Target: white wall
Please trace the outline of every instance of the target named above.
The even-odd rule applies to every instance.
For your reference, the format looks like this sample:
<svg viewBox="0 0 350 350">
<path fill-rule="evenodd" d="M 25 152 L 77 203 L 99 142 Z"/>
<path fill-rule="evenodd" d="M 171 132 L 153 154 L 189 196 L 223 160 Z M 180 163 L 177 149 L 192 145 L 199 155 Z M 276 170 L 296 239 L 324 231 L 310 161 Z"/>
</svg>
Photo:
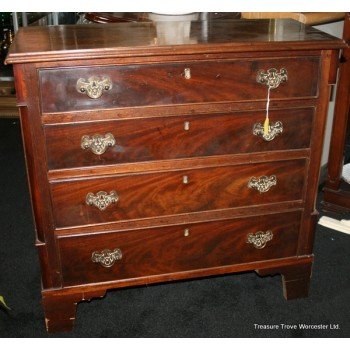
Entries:
<svg viewBox="0 0 350 350">
<path fill-rule="evenodd" d="M 328 156 L 332 129 L 333 117 L 334 107 L 335 93 L 333 99 L 329 104 L 328 116 L 326 128 L 325 132 L 325 136 L 323 152 L 322 154 L 321 165 L 325 165 L 328 161 Z M 327 24 L 316 26 L 314 27 L 334 36 L 341 38 L 342 37 L 344 21 Z"/>
</svg>

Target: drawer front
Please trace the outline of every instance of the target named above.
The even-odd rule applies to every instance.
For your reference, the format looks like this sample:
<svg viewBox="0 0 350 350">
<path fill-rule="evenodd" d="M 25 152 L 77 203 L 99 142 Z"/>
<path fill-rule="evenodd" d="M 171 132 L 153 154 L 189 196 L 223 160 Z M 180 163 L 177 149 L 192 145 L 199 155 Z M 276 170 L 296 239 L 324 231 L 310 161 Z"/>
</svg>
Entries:
<svg viewBox="0 0 350 350">
<path fill-rule="evenodd" d="M 90 67 L 50 69 L 39 70 L 41 89 L 42 112 L 46 113 L 126 107 L 171 105 L 193 103 L 256 100 L 266 99 L 267 93 L 267 85 L 256 81 L 260 71 L 267 74 L 270 69 L 276 69 L 280 77 L 284 78 L 285 74 L 281 69 L 286 71 L 287 80 L 271 91 L 271 99 L 287 99 L 303 97 L 313 97 L 317 95 L 318 87 L 319 57 L 296 57 L 294 58 L 274 58 L 269 59 L 191 62 L 142 65 Z M 259 79 L 265 78 L 259 74 Z M 272 70 L 269 75 L 273 76 Z"/>
<path fill-rule="evenodd" d="M 45 126 L 46 143 L 49 169 L 57 169 L 150 161 L 230 154 L 308 148 L 310 141 L 311 130 L 314 112 L 312 108 L 289 110 L 275 110 L 270 112 L 271 139 L 265 140 L 262 131 L 265 115 L 264 111 L 254 112 L 240 112 L 232 114 L 217 114 L 202 116 L 191 116 L 151 118 L 132 120 L 123 120 L 107 122 Z"/>
<path fill-rule="evenodd" d="M 305 159 L 294 160 L 197 169 L 129 175 L 114 176 L 84 180 L 57 182 L 51 184 L 52 197 L 56 227 L 75 226 L 163 216 L 255 205 L 297 200 L 302 199 L 306 167 Z"/>
<path fill-rule="evenodd" d="M 296 255 L 300 221 L 300 212 L 287 213 L 203 223 L 115 233 L 89 235 L 77 237 L 62 237 L 58 239 L 64 286 L 141 277 L 236 264 L 288 257 Z"/>
</svg>

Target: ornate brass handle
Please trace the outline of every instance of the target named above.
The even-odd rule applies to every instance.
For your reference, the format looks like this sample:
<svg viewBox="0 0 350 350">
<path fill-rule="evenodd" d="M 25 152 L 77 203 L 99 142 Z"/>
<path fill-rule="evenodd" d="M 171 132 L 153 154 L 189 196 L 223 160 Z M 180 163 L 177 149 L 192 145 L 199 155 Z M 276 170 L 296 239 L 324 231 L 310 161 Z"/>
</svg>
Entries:
<svg viewBox="0 0 350 350">
<path fill-rule="evenodd" d="M 122 258 L 122 254 L 121 249 L 117 248 L 112 251 L 108 249 L 106 249 L 100 252 L 95 251 L 92 254 L 91 260 L 94 262 L 99 263 L 104 267 L 108 268 L 114 265 L 115 261 L 117 260 L 121 260 Z"/>
<path fill-rule="evenodd" d="M 273 68 L 267 70 L 267 73 L 263 70 L 259 71 L 255 80 L 259 83 L 267 85 L 270 89 L 274 89 L 278 87 L 281 83 L 286 82 L 288 78 L 287 70 L 285 68 L 281 68 L 279 73 L 277 69 Z"/>
<path fill-rule="evenodd" d="M 104 191 L 98 191 L 95 196 L 93 193 L 88 193 L 86 196 L 86 204 L 97 207 L 99 210 L 104 211 L 110 204 L 115 203 L 119 200 L 119 197 L 116 191 L 112 191 L 108 194 Z"/>
<path fill-rule="evenodd" d="M 96 99 L 101 97 L 104 90 L 105 91 L 111 90 L 112 86 L 112 82 L 111 81 L 108 77 L 103 77 L 100 79 L 101 78 L 94 76 L 87 78 L 87 82 L 84 78 L 81 78 L 77 81 L 76 88 L 79 93 L 85 94 L 89 97 L 93 99 Z"/>
<path fill-rule="evenodd" d="M 87 135 L 83 135 L 81 142 L 81 148 L 84 149 L 88 149 L 90 148 L 93 153 L 97 155 L 101 155 L 102 154 L 106 151 L 107 147 L 113 147 L 116 143 L 114 136 L 110 133 L 108 133 L 104 135 L 96 134 L 91 137 Z"/>
<path fill-rule="evenodd" d="M 257 190 L 261 193 L 267 192 L 273 186 L 277 184 L 277 179 L 275 175 L 271 175 L 273 176 L 262 176 L 258 178 L 253 177 L 249 180 L 248 184 L 248 188 L 256 189 Z"/>
<path fill-rule="evenodd" d="M 269 230 L 265 232 L 261 231 L 260 231 L 254 234 L 253 233 L 249 233 L 247 237 L 247 243 L 251 243 L 257 249 L 263 249 L 268 241 L 272 240 L 273 236 L 273 235 L 272 231 Z"/>
<path fill-rule="evenodd" d="M 263 124 L 259 123 L 254 124 L 253 129 L 253 135 L 257 135 L 262 137 L 265 141 L 272 141 L 277 135 L 282 133 L 283 131 L 283 126 L 282 122 L 278 121 L 273 125 L 269 125 L 267 134 L 264 133 L 264 128 Z"/>
</svg>

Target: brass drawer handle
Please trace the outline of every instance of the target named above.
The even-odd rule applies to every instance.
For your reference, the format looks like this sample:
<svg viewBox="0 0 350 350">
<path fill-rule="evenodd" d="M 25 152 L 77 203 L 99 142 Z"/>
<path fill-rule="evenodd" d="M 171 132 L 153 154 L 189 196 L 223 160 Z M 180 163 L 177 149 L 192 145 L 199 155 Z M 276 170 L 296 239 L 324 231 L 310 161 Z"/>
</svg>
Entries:
<svg viewBox="0 0 350 350">
<path fill-rule="evenodd" d="M 275 89 L 276 88 L 282 83 L 287 81 L 288 80 L 288 76 L 287 71 L 285 68 L 281 68 L 279 73 L 277 69 L 273 68 L 267 70 L 267 73 L 263 70 L 259 71 L 256 77 L 256 81 L 259 83 L 266 85 L 271 89 Z"/>
<path fill-rule="evenodd" d="M 119 197 L 116 191 L 112 191 L 108 194 L 104 191 L 98 191 L 95 196 L 93 193 L 88 193 L 86 196 L 86 204 L 97 207 L 99 210 L 104 211 L 110 204 L 115 203 L 119 200 Z"/>
<path fill-rule="evenodd" d="M 278 121 L 273 125 L 269 125 L 267 134 L 264 133 L 264 128 L 263 124 L 259 123 L 254 124 L 253 129 L 253 135 L 257 135 L 262 137 L 265 141 L 272 141 L 277 135 L 282 133 L 283 131 L 283 126 L 282 122 Z"/>
<path fill-rule="evenodd" d="M 101 78 L 94 76 L 87 78 L 87 82 L 84 78 L 81 78 L 77 81 L 76 88 L 79 93 L 85 94 L 89 97 L 93 99 L 97 99 L 101 97 L 104 90 L 105 91 L 111 90 L 112 86 L 112 82 L 111 81 L 108 77 L 103 77 L 100 79 Z"/>
<path fill-rule="evenodd" d="M 111 147 L 115 146 L 116 142 L 114 136 L 110 133 L 108 133 L 104 135 L 96 134 L 91 137 L 87 135 L 83 135 L 81 142 L 81 148 L 84 149 L 88 149 L 90 148 L 93 153 L 97 155 L 100 155 L 104 153 L 107 149 L 107 147 Z"/>
<path fill-rule="evenodd" d="M 112 251 L 108 249 L 102 250 L 104 251 L 98 252 L 96 251 L 92 253 L 91 260 L 96 263 L 99 263 L 104 267 L 108 268 L 114 265 L 115 262 L 122 259 L 122 254 L 121 249 L 117 248 Z"/>
<path fill-rule="evenodd" d="M 265 232 L 261 231 L 260 231 L 254 234 L 253 233 L 249 233 L 247 237 L 247 243 L 253 244 L 253 246 L 257 249 L 263 249 L 266 245 L 267 242 L 272 240 L 273 236 L 273 235 L 272 231 L 269 230 Z"/>
<path fill-rule="evenodd" d="M 253 177 L 249 180 L 248 184 L 248 188 L 256 189 L 257 190 L 261 193 L 267 192 L 273 186 L 277 184 L 277 179 L 275 175 L 271 175 L 273 176 L 262 176 L 258 178 Z"/>
</svg>

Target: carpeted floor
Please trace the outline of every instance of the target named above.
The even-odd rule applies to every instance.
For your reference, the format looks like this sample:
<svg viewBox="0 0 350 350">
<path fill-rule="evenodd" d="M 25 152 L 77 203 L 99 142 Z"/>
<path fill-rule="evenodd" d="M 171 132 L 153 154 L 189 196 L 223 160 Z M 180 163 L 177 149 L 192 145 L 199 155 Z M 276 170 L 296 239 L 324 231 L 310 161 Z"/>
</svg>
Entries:
<svg viewBox="0 0 350 350">
<path fill-rule="evenodd" d="M 254 273 L 248 273 L 142 287 L 122 289 L 108 293 L 104 299 L 79 304 L 75 329 L 72 333 L 48 335 L 45 329 L 43 312 L 41 306 L 39 261 L 34 246 L 34 231 L 28 193 L 20 133 L 19 120 L 0 119 L 0 294 L 5 296 L 7 302 L 12 309 L 8 314 L 0 309 L 0 337 L 7 337 L 350 337 L 350 236 L 318 226 L 316 234 L 315 249 L 315 261 L 309 298 L 285 302 L 282 295 L 281 276 L 260 278 Z M 299 324 L 317 325 L 321 324 L 328 325 L 328 330 L 299 330 Z M 255 330 L 255 324 L 276 324 L 280 326 L 278 330 Z M 280 329 L 282 324 L 297 325 L 297 330 Z M 340 329 L 329 329 L 333 324 Z"/>
</svg>

